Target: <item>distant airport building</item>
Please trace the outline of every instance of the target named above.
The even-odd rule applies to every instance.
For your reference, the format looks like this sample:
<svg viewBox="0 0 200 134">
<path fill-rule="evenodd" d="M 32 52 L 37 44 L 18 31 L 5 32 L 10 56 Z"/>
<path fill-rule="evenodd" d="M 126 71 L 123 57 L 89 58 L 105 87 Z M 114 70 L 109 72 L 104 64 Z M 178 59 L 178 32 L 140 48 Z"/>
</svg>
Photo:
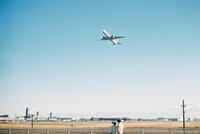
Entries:
<svg viewBox="0 0 200 134">
<path fill-rule="evenodd" d="M 26 109 L 26 113 L 25 118 L 30 118 L 29 110 L 28 106 Z"/>
<path fill-rule="evenodd" d="M 193 118 L 193 121 L 200 121 L 200 118 Z"/>
<path fill-rule="evenodd" d="M 15 118 L 11 116 L 6 114 L 7 115 L 0 115 L 0 121 L 13 121 L 14 119 Z"/>
<path fill-rule="evenodd" d="M 50 112 L 50 115 L 48 119 L 47 120 L 47 121 L 54 122 L 60 121 L 60 117 L 54 116 L 54 118 L 52 112 Z"/>
<path fill-rule="evenodd" d="M 115 121 L 120 119 L 121 120 L 126 121 L 130 121 L 131 119 L 123 117 L 124 118 L 106 118 L 100 117 L 102 118 L 95 118 L 93 117 L 88 120 L 90 121 Z"/>
<path fill-rule="evenodd" d="M 187 121 L 194 121 L 194 118 L 190 118 L 192 117 L 188 118 L 187 117 Z"/>
<path fill-rule="evenodd" d="M 68 118 L 64 117 L 65 118 L 60 118 L 60 122 L 61 121 L 69 122 L 72 121 L 72 118 Z"/>
<path fill-rule="evenodd" d="M 169 121 L 168 118 L 167 118 L 160 117 L 155 120 L 157 121 Z"/>
<path fill-rule="evenodd" d="M 178 121 L 178 118 L 168 118 L 168 121 Z"/>
<path fill-rule="evenodd" d="M 3 121 L 7 121 L 9 119 L 9 115 L 0 115 L 0 120 Z"/>
<path fill-rule="evenodd" d="M 39 112 L 37 110 L 36 114 L 36 118 L 34 119 L 38 120 L 39 116 Z"/>
<path fill-rule="evenodd" d="M 50 113 L 50 117 L 48 118 L 52 119 L 53 118 L 52 113 L 51 111 Z"/>
</svg>

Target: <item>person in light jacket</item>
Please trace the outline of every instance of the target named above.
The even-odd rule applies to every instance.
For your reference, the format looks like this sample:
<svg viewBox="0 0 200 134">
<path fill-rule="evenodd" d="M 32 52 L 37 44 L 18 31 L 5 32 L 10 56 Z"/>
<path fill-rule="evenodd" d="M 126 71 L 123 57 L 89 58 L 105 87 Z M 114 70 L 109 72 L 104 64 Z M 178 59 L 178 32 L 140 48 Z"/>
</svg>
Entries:
<svg viewBox="0 0 200 134">
<path fill-rule="evenodd" d="M 117 130 L 118 134 L 123 134 L 124 125 L 122 123 L 120 119 L 118 121 L 117 119 L 118 125 L 117 126 Z"/>
<path fill-rule="evenodd" d="M 110 134 L 117 134 L 117 129 L 116 122 L 112 122 L 112 126 L 110 128 Z"/>
</svg>

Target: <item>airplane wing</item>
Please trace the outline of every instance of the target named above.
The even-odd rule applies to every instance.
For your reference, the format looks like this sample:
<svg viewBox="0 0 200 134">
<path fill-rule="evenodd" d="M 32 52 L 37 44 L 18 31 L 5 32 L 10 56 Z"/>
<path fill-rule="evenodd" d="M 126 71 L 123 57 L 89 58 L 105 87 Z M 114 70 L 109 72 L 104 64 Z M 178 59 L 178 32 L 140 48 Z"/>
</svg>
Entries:
<svg viewBox="0 0 200 134">
<path fill-rule="evenodd" d="M 126 38 L 126 36 L 114 36 L 114 39 L 121 38 Z"/>
<path fill-rule="evenodd" d="M 110 37 L 109 33 L 105 30 L 102 30 L 102 31 L 107 37 L 108 39 Z"/>
</svg>

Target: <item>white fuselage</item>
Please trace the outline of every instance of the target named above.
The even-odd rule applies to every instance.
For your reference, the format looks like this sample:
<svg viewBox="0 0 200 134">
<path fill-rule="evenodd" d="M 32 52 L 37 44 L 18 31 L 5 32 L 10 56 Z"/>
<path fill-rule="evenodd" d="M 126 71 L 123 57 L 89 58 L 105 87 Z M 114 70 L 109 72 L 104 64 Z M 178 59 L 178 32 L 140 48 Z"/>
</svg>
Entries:
<svg viewBox="0 0 200 134">
<path fill-rule="evenodd" d="M 117 45 L 118 44 L 116 40 L 112 39 L 110 35 L 108 35 L 110 34 L 106 32 L 108 31 L 103 30 L 102 31 L 106 36 L 108 39 L 109 40 L 113 42 L 113 45 Z"/>
</svg>

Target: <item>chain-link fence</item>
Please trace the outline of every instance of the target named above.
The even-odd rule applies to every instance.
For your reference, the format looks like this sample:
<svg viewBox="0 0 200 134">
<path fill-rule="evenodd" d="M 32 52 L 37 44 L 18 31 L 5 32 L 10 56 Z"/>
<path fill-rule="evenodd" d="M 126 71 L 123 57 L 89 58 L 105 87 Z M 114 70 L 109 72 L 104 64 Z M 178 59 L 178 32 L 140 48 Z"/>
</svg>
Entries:
<svg viewBox="0 0 200 134">
<path fill-rule="evenodd" d="M 17 129 L 11 128 L 13 129 L 4 128 L 6 129 L 1 128 L 0 130 L 0 134 L 109 134 L 109 129 L 50 129 L 52 128 L 46 129 L 35 129 L 37 128 L 29 129 Z M 140 128 L 125 128 L 124 130 L 124 134 L 184 134 L 184 133 L 183 129 L 164 129 L 158 128 L 160 129 L 152 128 L 144 128 L 146 129 Z M 200 129 L 196 128 L 189 128 L 185 130 L 185 134 L 200 134 Z"/>
</svg>

